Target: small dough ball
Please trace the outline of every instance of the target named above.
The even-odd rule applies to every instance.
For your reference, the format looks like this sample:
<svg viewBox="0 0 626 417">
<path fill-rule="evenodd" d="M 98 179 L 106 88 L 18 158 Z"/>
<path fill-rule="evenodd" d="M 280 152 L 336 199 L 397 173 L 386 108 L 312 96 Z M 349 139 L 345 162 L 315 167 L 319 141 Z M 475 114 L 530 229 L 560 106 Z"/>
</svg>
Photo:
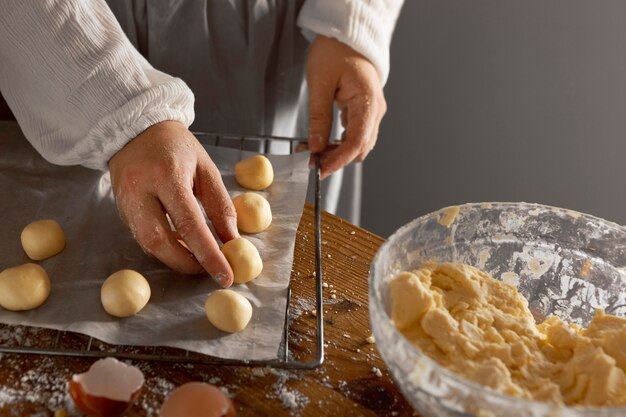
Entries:
<svg viewBox="0 0 626 417">
<path fill-rule="evenodd" d="M 17 311 L 29 310 L 37 308 L 45 302 L 49 295 L 51 287 L 48 275 L 44 269 L 39 265 L 32 263 L 28 263 L 19 266 L 8 268 L 0 273 L 0 306 L 8 310 Z"/>
<path fill-rule="evenodd" d="M 268 228 L 272 221 L 272 214 L 270 204 L 262 195 L 251 192 L 247 192 L 234 198 L 233 202 L 237 215 L 237 226 L 240 231 L 246 233 L 258 233 L 263 231 Z"/>
<path fill-rule="evenodd" d="M 151 295 L 150 287 L 148 282 L 142 275 L 135 271 L 126 269 L 115 272 L 106 279 L 101 288 L 101 301 L 104 308 L 107 313 L 113 316 L 122 318 L 131 316 L 136 314 L 145 307 L 149 300 Z"/>
<path fill-rule="evenodd" d="M 246 327 L 252 316 L 252 307 L 249 301 L 242 295 L 232 290 L 226 289 L 222 289 L 214 292 L 207 298 L 205 305 L 205 309 L 208 320 L 217 328 L 225 332 L 232 333 L 241 331 Z"/>
<path fill-rule="evenodd" d="M 272 184 L 274 176 L 272 165 L 268 158 L 262 155 L 256 155 L 238 162 L 235 166 L 235 174 L 237 182 L 243 187 L 258 191 L 263 190 Z"/>
<path fill-rule="evenodd" d="M 232 240 L 223 245 L 221 249 L 234 272 L 234 283 L 239 284 L 247 282 L 252 280 L 259 276 L 263 268 L 263 264 L 259 252 L 251 242 L 244 238 L 240 237 Z"/>
<path fill-rule="evenodd" d="M 21 243 L 28 257 L 34 260 L 43 260 L 53 256 L 61 252 L 65 246 L 65 235 L 59 224 L 55 220 L 47 219 L 33 222 L 27 225 L 23 230 L 21 234 Z"/>
</svg>

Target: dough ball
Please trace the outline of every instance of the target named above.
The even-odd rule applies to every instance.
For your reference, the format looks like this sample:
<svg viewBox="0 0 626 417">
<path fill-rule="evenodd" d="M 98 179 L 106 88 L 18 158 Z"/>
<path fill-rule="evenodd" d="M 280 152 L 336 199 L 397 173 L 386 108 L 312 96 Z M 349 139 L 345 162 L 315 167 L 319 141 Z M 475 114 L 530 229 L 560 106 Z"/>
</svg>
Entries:
<svg viewBox="0 0 626 417">
<path fill-rule="evenodd" d="M 232 240 L 223 245 L 221 249 L 234 272 L 234 283 L 237 284 L 248 282 L 256 278 L 261 272 L 263 268 L 263 264 L 261 258 L 257 249 L 251 242 L 244 238 L 240 237 Z"/>
<path fill-rule="evenodd" d="M 238 162 L 235 166 L 235 174 L 237 182 L 243 187 L 254 190 L 263 190 L 269 186 L 270 186 L 273 181 L 274 175 L 272 165 L 268 158 L 262 155 L 256 155 Z"/>
<path fill-rule="evenodd" d="M 252 307 L 249 301 L 242 295 L 232 290 L 226 289 L 222 289 L 214 292 L 208 297 L 205 305 L 205 309 L 208 320 L 217 328 L 225 332 L 232 333 L 241 331 L 246 327 L 252 316 Z"/>
<path fill-rule="evenodd" d="M 44 269 L 39 265 L 32 263 L 28 263 L 19 266 L 8 268 L 0 273 L 0 306 L 8 310 L 18 311 L 35 309 L 45 302 L 49 295 L 51 286 L 48 275 Z"/>
<path fill-rule="evenodd" d="M 33 222 L 27 225 L 23 230 L 21 234 L 21 243 L 28 257 L 34 260 L 43 260 L 53 256 L 61 252 L 65 246 L 65 238 L 64 233 L 59 224 L 55 220 L 47 219 Z"/>
<path fill-rule="evenodd" d="M 101 301 L 104 308 L 107 313 L 113 316 L 122 318 L 134 315 L 144 308 L 150 299 L 151 293 L 150 287 L 148 282 L 141 274 L 132 270 L 126 269 L 115 272 L 106 279 L 101 288 Z"/>
<path fill-rule="evenodd" d="M 233 203 L 237 214 L 237 226 L 240 232 L 249 233 L 258 233 L 263 231 L 268 228 L 272 220 L 272 216 L 270 204 L 262 195 L 252 192 L 248 192 L 238 196 L 233 199 Z"/>
</svg>

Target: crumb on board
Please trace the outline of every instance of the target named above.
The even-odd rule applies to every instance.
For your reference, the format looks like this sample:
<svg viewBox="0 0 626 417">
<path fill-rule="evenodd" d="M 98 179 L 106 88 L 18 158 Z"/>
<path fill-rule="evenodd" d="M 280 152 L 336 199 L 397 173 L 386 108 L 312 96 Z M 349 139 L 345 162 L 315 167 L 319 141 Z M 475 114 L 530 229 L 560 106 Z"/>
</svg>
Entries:
<svg viewBox="0 0 626 417">
<path fill-rule="evenodd" d="M 278 379 L 271 387 L 268 397 L 278 400 L 283 408 L 291 410 L 296 410 L 304 408 L 309 402 L 309 398 L 299 391 L 295 389 L 291 389 L 287 386 L 290 379 L 298 379 L 297 375 L 288 371 L 275 369 L 268 369 L 268 372 L 278 377 Z"/>
<path fill-rule="evenodd" d="M 373 335 L 368 336 L 366 339 L 365 339 L 368 344 L 373 344 L 375 343 L 375 339 Z"/>
<path fill-rule="evenodd" d="M 372 367 L 372 372 L 378 377 L 382 377 L 382 373 L 380 369 L 376 367 Z"/>
</svg>

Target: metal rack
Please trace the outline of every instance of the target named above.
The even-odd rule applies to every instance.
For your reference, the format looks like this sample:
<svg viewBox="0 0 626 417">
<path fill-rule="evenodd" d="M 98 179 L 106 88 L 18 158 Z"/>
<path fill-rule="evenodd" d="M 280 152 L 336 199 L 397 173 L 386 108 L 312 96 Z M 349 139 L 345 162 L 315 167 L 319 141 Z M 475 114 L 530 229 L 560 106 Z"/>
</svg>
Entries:
<svg viewBox="0 0 626 417">
<path fill-rule="evenodd" d="M 25 335 L 19 346 L 10 346 L 0 345 L 0 353 L 97 358 L 112 356 L 120 359 L 197 364 L 214 364 L 234 366 L 266 367 L 290 369 L 313 369 L 321 365 L 324 360 L 324 337 L 322 277 L 321 258 L 321 203 L 320 176 L 320 160 L 317 156 L 314 175 L 315 190 L 314 199 L 315 227 L 314 231 L 315 259 L 316 324 L 315 355 L 313 360 L 309 361 L 294 360 L 289 358 L 289 309 L 291 297 L 291 286 L 288 287 L 283 337 L 283 342 L 276 359 L 268 360 L 241 360 L 227 359 L 193 353 L 188 351 L 180 350 L 181 354 L 157 354 L 158 347 L 152 347 L 152 353 L 145 353 L 119 352 L 111 350 L 92 350 L 92 345 L 95 339 L 90 336 L 83 349 L 65 349 L 60 346 L 62 336 L 65 332 L 57 331 L 55 343 L 51 348 L 41 348 L 25 346 Z M 204 145 L 221 146 L 238 149 L 242 151 L 247 150 L 259 151 L 265 154 L 269 153 L 272 142 L 288 144 L 290 154 L 294 153 L 298 145 L 306 143 L 304 139 L 253 135 L 248 136 L 219 134 L 202 132 L 193 132 Z"/>
</svg>

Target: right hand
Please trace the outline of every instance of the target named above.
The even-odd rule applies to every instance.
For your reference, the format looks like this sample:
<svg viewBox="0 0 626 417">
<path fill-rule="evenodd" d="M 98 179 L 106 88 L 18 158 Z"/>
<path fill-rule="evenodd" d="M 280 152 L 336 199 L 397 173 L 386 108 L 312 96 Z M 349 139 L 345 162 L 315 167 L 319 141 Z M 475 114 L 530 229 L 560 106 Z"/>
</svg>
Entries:
<svg viewBox="0 0 626 417">
<path fill-rule="evenodd" d="M 199 199 L 219 238 L 224 243 L 239 236 L 235 209 L 222 181 L 219 171 L 204 149 L 191 132 L 179 122 L 167 121 L 153 125 L 129 142 L 110 159 L 109 165 L 113 190 L 121 217 L 139 244 L 146 253 L 154 256 L 176 271 L 187 274 L 199 273 L 204 269 L 223 287 L 229 287 L 233 281 L 233 271 L 220 249 L 205 220 L 195 197 Z M 175 233 L 171 231 L 166 212 L 176 229 Z"/>
</svg>

